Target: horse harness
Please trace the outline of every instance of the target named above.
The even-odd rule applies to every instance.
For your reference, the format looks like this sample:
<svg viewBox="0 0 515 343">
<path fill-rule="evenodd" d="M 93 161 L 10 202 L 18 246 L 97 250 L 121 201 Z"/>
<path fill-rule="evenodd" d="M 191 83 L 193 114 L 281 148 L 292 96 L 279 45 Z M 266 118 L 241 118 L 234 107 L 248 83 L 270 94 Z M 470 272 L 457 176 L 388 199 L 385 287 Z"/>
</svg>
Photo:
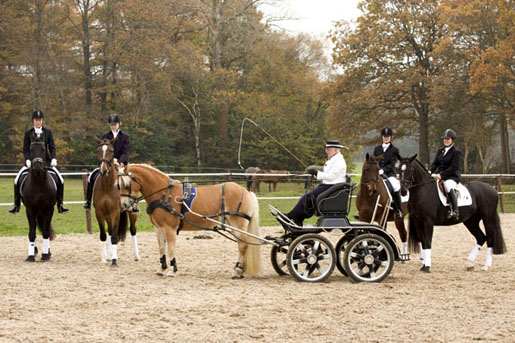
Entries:
<svg viewBox="0 0 515 343">
<path fill-rule="evenodd" d="M 173 180 L 171 178 L 167 187 L 158 191 L 163 191 L 161 198 L 153 201 L 147 206 L 147 214 L 151 214 L 156 208 L 161 208 L 168 211 L 179 218 L 180 222 L 177 231 L 178 235 L 182 229 L 184 222 L 185 222 L 197 228 L 205 230 L 217 232 L 225 230 L 225 216 L 230 215 L 236 215 L 250 221 L 251 217 L 244 213 L 239 211 L 243 200 L 244 193 L 242 191 L 242 195 L 236 211 L 225 211 L 225 183 L 222 184 L 221 212 L 212 215 L 202 216 L 202 218 L 213 218 L 221 216 L 221 227 L 210 228 L 199 225 L 186 218 L 185 215 L 189 210 L 187 205 L 192 199 L 193 193 L 193 186 L 189 183 L 184 183 L 183 189 L 183 193 L 181 197 L 181 209 L 179 213 L 171 204 L 173 184 Z M 170 192 L 167 198 L 165 202 L 166 193 Z"/>
</svg>

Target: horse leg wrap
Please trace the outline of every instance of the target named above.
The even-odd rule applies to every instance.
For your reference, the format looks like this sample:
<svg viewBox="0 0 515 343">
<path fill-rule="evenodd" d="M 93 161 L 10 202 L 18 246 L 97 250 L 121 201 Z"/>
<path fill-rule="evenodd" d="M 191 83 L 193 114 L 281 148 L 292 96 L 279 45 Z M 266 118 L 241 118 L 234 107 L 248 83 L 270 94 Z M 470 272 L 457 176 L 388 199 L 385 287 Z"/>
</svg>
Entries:
<svg viewBox="0 0 515 343">
<path fill-rule="evenodd" d="M 235 271 L 239 273 L 243 273 L 243 263 L 237 262 L 234 268 Z"/>
<path fill-rule="evenodd" d="M 35 249 L 36 245 L 35 242 L 29 242 L 28 251 L 28 256 L 34 256 L 35 254 Z"/>
<path fill-rule="evenodd" d="M 172 267 L 175 274 L 176 271 L 177 273 L 178 268 L 177 270 L 176 259 L 175 257 L 171 260 L 170 261 L 170 267 Z"/>
<path fill-rule="evenodd" d="M 160 259 L 161 266 L 162 270 L 163 270 L 167 269 L 166 256 L 167 255 L 163 255 Z"/>
</svg>

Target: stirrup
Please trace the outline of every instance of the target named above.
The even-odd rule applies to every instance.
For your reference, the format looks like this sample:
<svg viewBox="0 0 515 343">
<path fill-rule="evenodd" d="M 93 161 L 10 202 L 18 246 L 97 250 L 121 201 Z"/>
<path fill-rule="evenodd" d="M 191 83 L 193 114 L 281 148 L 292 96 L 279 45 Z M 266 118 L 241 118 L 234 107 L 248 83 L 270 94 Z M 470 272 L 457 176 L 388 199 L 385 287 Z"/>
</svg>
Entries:
<svg viewBox="0 0 515 343">
<path fill-rule="evenodd" d="M 91 209 L 91 202 L 88 201 L 87 200 L 83 206 L 84 209 Z"/>
</svg>

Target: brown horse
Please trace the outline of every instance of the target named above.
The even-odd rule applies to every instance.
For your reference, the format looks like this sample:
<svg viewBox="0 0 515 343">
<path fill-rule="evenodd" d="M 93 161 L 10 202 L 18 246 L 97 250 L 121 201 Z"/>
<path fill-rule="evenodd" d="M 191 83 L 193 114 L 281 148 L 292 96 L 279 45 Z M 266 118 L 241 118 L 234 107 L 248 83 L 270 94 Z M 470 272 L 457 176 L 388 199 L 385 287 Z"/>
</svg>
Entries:
<svg viewBox="0 0 515 343">
<path fill-rule="evenodd" d="M 371 156 L 367 153 L 366 158 L 362 169 L 361 182 L 357 196 L 356 202 L 356 206 L 359 213 L 359 220 L 366 222 L 372 221 L 372 217 L 381 225 L 386 224 L 386 221 L 394 221 L 400 237 L 402 244 L 401 254 L 406 258 L 408 257 L 407 232 L 403 219 L 395 220 L 393 210 L 384 215 L 384 209 L 388 206 L 389 198 L 385 183 L 379 173 L 380 167 L 378 163 L 382 156 L 375 157 Z M 407 203 L 402 203 L 403 218 L 408 214 L 407 207 Z M 379 204 L 376 211 L 376 203 Z M 374 217 L 374 211 L 376 212 Z"/>
<path fill-rule="evenodd" d="M 101 251 L 101 262 L 106 264 L 108 259 L 112 259 L 112 266 L 117 266 L 117 244 L 119 240 L 124 241 L 127 229 L 127 215 L 130 219 L 130 230 L 132 238 L 134 256 L 136 261 L 139 261 L 139 253 L 136 235 L 136 226 L 137 214 L 121 210 L 120 195 L 119 189 L 115 185 L 118 178 L 118 172 L 114 162 L 114 153 L 113 144 L 117 141 L 117 137 L 112 140 L 106 139 L 102 140 L 97 137 L 94 137 L 98 144 L 97 153 L 97 157 L 99 168 L 99 175 L 95 183 L 93 190 L 93 202 L 97 221 L 100 229 Z M 109 247 L 107 247 L 106 240 L 105 222 L 107 225 L 110 238 Z"/>
<path fill-rule="evenodd" d="M 255 173 L 262 174 L 267 174 L 265 175 L 254 175 L 252 179 L 253 179 L 254 185 L 256 185 L 255 189 L 259 190 L 259 183 L 264 182 L 269 184 L 269 191 L 272 191 L 272 186 L 274 192 L 276 191 L 277 183 L 282 182 L 290 182 L 290 172 L 286 170 L 272 170 L 268 171 L 259 171 Z"/>
<path fill-rule="evenodd" d="M 196 188 L 196 196 L 186 208 L 182 200 L 184 195 L 183 186 L 180 182 L 172 180 L 164 173 L 148 165 L 131 165 L 119 171 L 121 176 L 118 181 L 121 196 L 122 208 L 129 208 L 140 199 L 136 197 L 140 191 L 147 203 L 147 212 L 154 227 L 158 239 L 161 265 L 157 271 L 158 275 L 174 276 L 177 269 L 175 251 L 176 236 L 180 230 L 212 230 L 222 233 L 228 233 L 233 235 L 238 244 L 239 256 L 233 274 L 233 278 L 240 278 L 244 275 L 254 275 L 260 272 L 261 267 L 260 248 L 256 239 L 251 237 L 247 234 L 258 236 L 259 232 L 258 220 L 259 212 L 258 203 L 255 194 L 248 191 L 243 187 L 233 182 L 200 187 Z M 171 268 L 167 268 L 166 254 L 168 254 Z M 239 230 L 228 228 L 225 224 L 229 225 Z"/>
</svg>

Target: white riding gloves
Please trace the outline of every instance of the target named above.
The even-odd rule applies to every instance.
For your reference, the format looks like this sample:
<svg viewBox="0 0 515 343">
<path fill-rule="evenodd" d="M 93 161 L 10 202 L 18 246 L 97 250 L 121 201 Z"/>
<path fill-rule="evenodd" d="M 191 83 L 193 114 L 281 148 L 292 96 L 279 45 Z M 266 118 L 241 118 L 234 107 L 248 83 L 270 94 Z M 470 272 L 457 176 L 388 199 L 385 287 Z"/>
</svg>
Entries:
<svg viewBox="0 0 515 343">
<path fill-rule="evenodd" d="M 382 169 L 379 170 L 379 175 L 383 175 L 384 174 L 384 170 Z"/>
<path fill-rule="evenodd" d="M 28 168 L 32 167 L 31 166 L 31 162 L 28 158 L 25 163 L 25 164 L 27 167 Z"/>
<path fill-rule="evenodd" d="M 54 159 L 52 159 L 50 164 L 52 168 L 53 167 L 56 167 L 57 165 L 57 161 L 54 157 Z"/>
</svg>

